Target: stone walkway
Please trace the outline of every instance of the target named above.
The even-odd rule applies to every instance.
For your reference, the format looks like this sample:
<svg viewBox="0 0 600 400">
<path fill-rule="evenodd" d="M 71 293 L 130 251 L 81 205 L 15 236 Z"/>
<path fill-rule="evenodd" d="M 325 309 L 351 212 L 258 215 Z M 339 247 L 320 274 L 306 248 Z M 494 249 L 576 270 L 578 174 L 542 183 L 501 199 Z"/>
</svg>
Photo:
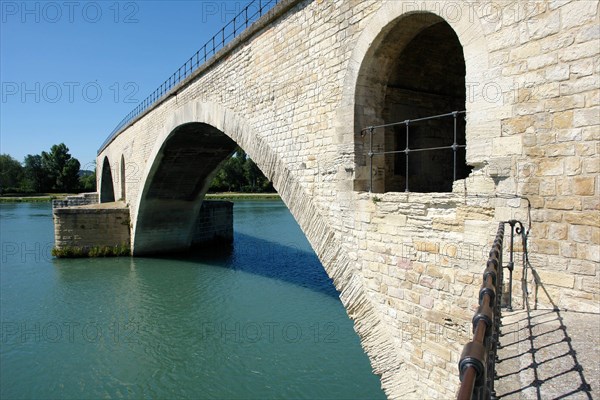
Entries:
<svg viewBox="0 0 600 400">
<path fill-rule="evenodd" d="M 503 311 L 503 321 L 501 343 L 503 347 L 499 351 L 500 362 L 496 367 L 499 379 L 496 383 L 496 391 L 499 398 L 504 399 L 600 399 L 600 315 L 596 314 L 546 309 L 538 310 L 516 310 L 512 312 Z"/>
</svg>

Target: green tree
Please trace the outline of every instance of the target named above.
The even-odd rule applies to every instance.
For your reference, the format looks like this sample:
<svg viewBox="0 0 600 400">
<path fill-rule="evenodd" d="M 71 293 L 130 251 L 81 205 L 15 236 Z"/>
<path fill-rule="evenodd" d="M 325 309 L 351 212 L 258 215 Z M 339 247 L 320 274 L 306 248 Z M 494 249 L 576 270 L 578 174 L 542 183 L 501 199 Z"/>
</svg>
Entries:
<svg viewBox="0 0 600 400">
<path fill-rule="evenodd" d="M 246 181 L 244 175 L 244 164 L 246 157 L 246 155 L 244 151 L 238 148 L 236 152 L 229 160 L 229 162 L 225 164 L 224 169 L 228 178 L 227 182 L 229 186 L 229 191 L 243 191 L 243 187 L 246 186 Z"/>
<path fill-rule="evenodd" d="M 222 164 L 221 168 L 217 173 L 211 184 L 210 191 L 241 191 L 243 186 L 245 185 L 243 164 L 246 156 L 242 149 L 238 148 L 234 154 Z"/>
<path fill-rule="evenodd" d="M 23 166 L 14 158 L 7 154 L 0 154 L 0 193 L 4 193 L 8 191 L 19 191 L 23 177 Z"/>
<path fill-rule="evenodd" d="M 211 184 L 209 191 L 214 192 L 227 191 L 250 192 L 274 192 L 273 186 L 258 167 L 242 149 L 238 148 L 232 157 L 231 157 L 222 164 L 221 168 L 217 173 Z"/>
<path fill-rule="evenodd" d="M 42 152 L 41 156 L 42 162 L 42 166 L 48 173 L 51 184 L 51 190 L 59 192 L 75 192 L 79 187 L 79 174 L 80 165 L 79 161 L 70 155 L 68 147 L 63 143 L 51 147 L 50 153 Z"/>
<path fill-rule="evenodd" d="M 96 175 L 95 170 L 94 172 L 80 176 L 79 180 L 80 188 L 82 191 L 87 192 L 92 192 L 96 191 Z"/>
<path fill-rule="evenodd" d="M 26 190 L 39 193 L 47 192 L 51 189 L 51 185 L 48 171 L 43 168 L 41 155 L 34 155 L 28 154 L 24 160 L 24 184 L 23 186 Z"/>
<path fill-rule="evenodd" d="M 273 191 L 272 185 L 255 163 L 251 158 L 247 157 L 244 166 L 244 173 L 245 179 L 247 183 L 246 191 L 251 192 L 269 192 Z"/>
</svg>

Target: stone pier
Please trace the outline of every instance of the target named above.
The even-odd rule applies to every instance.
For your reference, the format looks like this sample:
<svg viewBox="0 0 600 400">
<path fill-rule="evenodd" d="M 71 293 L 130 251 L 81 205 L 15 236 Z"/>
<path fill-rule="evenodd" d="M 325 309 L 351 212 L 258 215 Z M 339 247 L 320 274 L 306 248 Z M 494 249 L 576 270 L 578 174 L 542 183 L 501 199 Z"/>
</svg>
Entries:
<svg viewBox="0 0 600 400">
<path fill-rule="evenodd" d="M 91 249 L 110 248 L 129 249 L 131 241 L 130 226 L 130 214 L 129 207 L 123 202 L 97 203 L 98 193 L 75 196 L 70 196 L 67 200 L 53 201 L 53 214 L 55 233 L 55 249 L 63 251 L 69 249 L 74 250 L 79 255 L 88 254 Z M 211 245 L 231 245 L 233 241 L 233 203 L 228 201 L 203 201 L 195 225 L 190 247 L 199 248 Z M 97 201 L 89 205 L 89 199 Z"/>
<path fill-rule="evenodd" d="M 54 208 L 53 213 L 55 236 L 55 249 L 61 251 L 73 250 L 80 254 L 88 254 L 91 249 L 107 247 L 130 247 L 130 224 L 129 209 L 124 202 L 113 202 L 111 203 L 93 204 L 78 206 Z"/>
<path fill-rule="evenodd" d="M 192 247 L 203 247 L 211 245 L 222 245 L 224 246 L 231 245 L 233 241 L 233 203 L 228 201 L 203 201 L 195 228 L 191 243 Z"/>
</svg>

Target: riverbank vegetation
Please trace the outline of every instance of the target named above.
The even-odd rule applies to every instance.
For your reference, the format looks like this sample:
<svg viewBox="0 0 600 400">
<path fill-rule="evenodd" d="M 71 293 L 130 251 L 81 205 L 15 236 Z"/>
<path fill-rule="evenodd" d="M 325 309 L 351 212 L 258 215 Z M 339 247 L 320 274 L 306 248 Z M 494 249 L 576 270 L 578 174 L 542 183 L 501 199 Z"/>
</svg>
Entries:
<svg viewBox="0 0 600 400">
<path fill-rule="evenodd" d="M 240 200 L 279 200 L 280 198 L 279 194 L 275 192 L 273 193 L 249 193 L 227 192 L 220 193 L 209 193 L 204 197 L 208 200 L 233 200 L 231 201 Z"/>
<path fill-rule="evenodd" d="M 13 202 L 43 202 L 65 197 L 65 193 L 96 192 L 96 178 L 95 171 L 80 171 L 80 164 L 78 160 L 70 155 L 68 147 L 62 144 L 52 146 L 49 152 L 43 152 L 38 155 L 27 155 L 22 163 L 7 154 L 0 154 L 0 203 Z M 225 161 L 217 173 L 210 186 L 207 198 L 220 199 L 280 199 L 273 186 L 254 162 L 242 149 L 238 148 L 232 157 Z"/>
<path fill-rule="evenodd" d="M 21 194 L 15 194 L 11 193 L 0 197 L 0 203 L 6 203 L 37 202 L 50 202 L 55 199 L 62 199 L 72 194 L 58 193 L 33 193 L 25 195 Z"/>
<path fill-rule="evenodd" d="M 0 154 L 0 195 L 6 196 L 6 194 L 35 196 L 40 193 L 65 193 L 90 192 L 96 190 L 96 180 L 94 171 L 80 171 L 80 162 L 69 153 L 69 148 L 63 143 L 52 146 L 49 152 L 44 151 L 37 155 L 27 155 L 22 163 L 7 154 Z"/>
<path fill-rule="evenodd" d="M 123 244 L 115 246 L 96 246 L 88 248 L 87 247 L 71 246 L 59 248 L 53 248 L 51 252 L 52 256 L 59 258 L 78 258 L 89 257 L 93 258 L 98 257 L 119 257 L 130 256 L 131 250 L 128 244 Z"/>
<path fill-rule="evenodd" d="M 254 162 L 239 146 L 234 155 L 224 162 L 221 168 L 213 180 L 209 189 L 209 193 L 235 192 L 240 193 L 276 193 L 271 182 L 266 178 L 262 172 Z"/>
</svg>

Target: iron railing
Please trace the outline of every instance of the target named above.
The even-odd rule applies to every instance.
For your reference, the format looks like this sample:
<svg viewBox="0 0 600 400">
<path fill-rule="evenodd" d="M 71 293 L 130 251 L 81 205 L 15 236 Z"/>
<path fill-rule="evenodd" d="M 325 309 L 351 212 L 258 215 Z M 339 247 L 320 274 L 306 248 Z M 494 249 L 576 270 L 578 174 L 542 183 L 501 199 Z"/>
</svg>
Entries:
<svg viewBox="0 0 600 400">
<path fill-rule="evenodd" d="M 461 144 L 457 143 L 458 138 L 457 129 L 458 116 L 461 114 L 466 114 L 466 110 L 454 111 L 448 113 L 398 122 L 367 127 L 361 130 L 361 136 L 363 137 L 368 133 L 370 138 L 369 145 L 369 150 L 367 154 L 369 158 L 369 192 L 373 191 L 373 157 L 376 156 L 390 154 L 398 154 L 402 153 L 406 155 L 405 160 L 405 192 L 409 192 L 409 154 L 415 152 L 423 152 L 448 149 L 453 150 L 453 181 L 456 181 L 457 175 L 457 150 L 460 148 L 465 148 L 467 144 Z M 445 118 L 453 117 L 453 143 L 447 146 L 443 146 L 426 148 L 411 149 L 409 145 L 410 131 L 410 126 L 415 123 Z M 374 151 L 373 146 L 373 136 L 377 129 L 390 127 L 404 125 L 406 133 L 405 140 L 405 148 L 401 150 L 387 151 Z"/>
<path fill-rule="evenodd" d="M 169 96 L 172 89 L 188 77 L 214 55 L 247 28 L 275 6 L 283 0 L 253 0 L 244 8 L 217 33 L 210 39 L 193 55 L 155 90 L 143 100 L 130 112 L 120 121 L 100 147 L 100 151 L 125 127 L 138 116 L 144 112 L 160 100 Z"/>
<path fill-rule="evenodd" d="M 459 363 L 459 369 L 461 385 L 457 396 L 457 400 L 497 400 L 494 384 L 496 378 L 495 367 L 497 359 L 497 351 L 500 345 L 499 339 L 500 335 L 502 295 L 503 291 L 503 245 L 505 224 L 509 224 L 511 229 L 509 262 L 506 267 L 509 271 L 507 310 L 512 311 L 512 273 L 514 269 L 514 234 L 521 234 L 524 254 L 526 254 L 526 235 L 523 225 L 520 221 L 512 220 L 500 223 L 489 256 L 483 275 L 483 282 L 479 292 L 479 306 L 472 320 L 473 330 L 473 340 L 465 345 Z M 524 275 L 526 271 L 524 262 Z"/>
</svg>

